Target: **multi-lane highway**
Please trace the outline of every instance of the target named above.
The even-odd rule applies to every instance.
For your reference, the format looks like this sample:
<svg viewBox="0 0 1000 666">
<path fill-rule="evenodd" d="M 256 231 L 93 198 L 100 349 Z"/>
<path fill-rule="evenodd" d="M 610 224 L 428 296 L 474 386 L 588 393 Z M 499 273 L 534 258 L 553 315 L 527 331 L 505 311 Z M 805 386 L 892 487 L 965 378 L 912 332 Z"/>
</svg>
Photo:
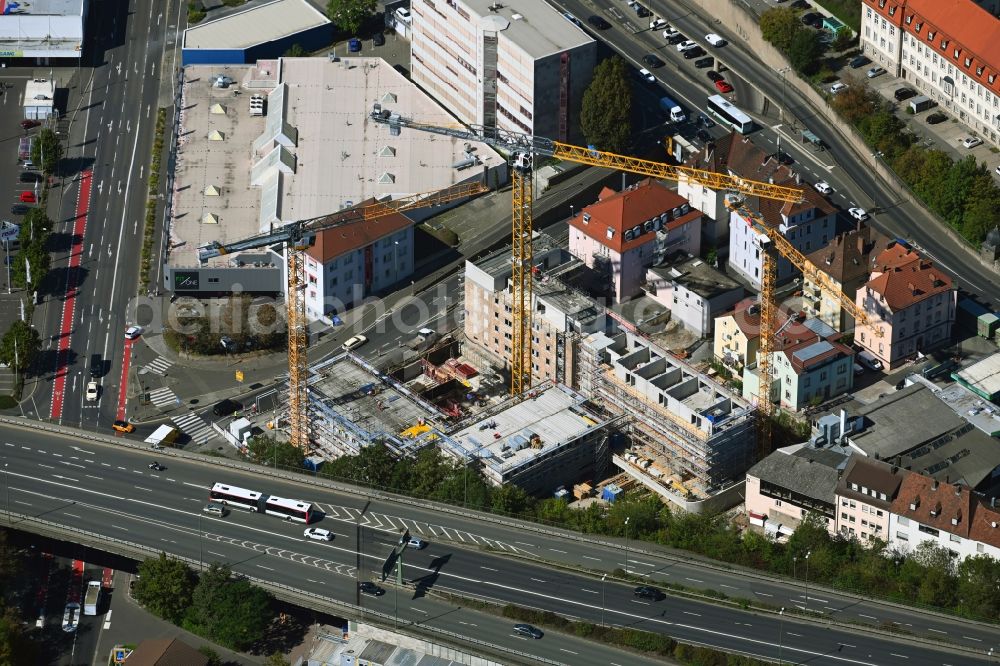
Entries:
<svg viewBox="0 0 1000 666">
<path fill-rule="evenodd" d="M 340 494 L 315 485 L 280 480 L 158 454 L 166 470 L 156 473 L 146 467 L 153 457 L 147 452 L 5 427 L 0 428 L 0 449 L 10 486 L 4 509 L 204 561 L 224 560 L 243 573 L 353 603 L 358 602 L 357 581 L 373 578 L 402 527 L 431 541 L 427 549 L 407 553 L 406 578 L 412 582 L 398 602 L 410 618 L 433 617 L 423 605 L 425 596 L 444 591 L 546 609 L 570 616 L 666 633 L 678 639 L 775 658 L 780 647 L 784 658 L 821 664 L 986 664 L 969 653 L 957 659 L 917 642 L 889 640 L 876 633 L 842 631 L 824 621 L 814 624 L 766 613 L 747 613 L 735 607 L 671 598 L 652 604 L 633 599 L 629 586 L 578 573 L 572 567 L 609 570 L 624 567 L 623 549 L 549 535 L 438 511 Z M 729 580 L 723 591 L 774 607 L 799 605 L 826 620 L 865 623 L 859 612 L 886 626 L 898 617 L 899 631 L 937 640 L 948 640 L 982 654 L 999 644 L 996 629 L 860 601 L 804 587 L 790 589 L 776 583 L 701 569 L 647 552 L 637 554 L 633 542 L 628 567 L 655 582 L 669 581 L 697 587 L 709 580 Z M 313 502 L 327 514 L 319 524 L 337 534 L 333 543 L 321 543 L 302 538 L 302 526 L 264 515 L 235 512 L 221 520 L 201 513 L 210 485 L 217 480 Z M 391 613 L 397 603 L 391 589 L 383 598 L 361 598 L 366 606 Z M 567 567 L 549 567 L 543 560 L 562 558 Z M 30 518 L 20 525 L 30 531 Z"/>
<path fill-rule="evenodd" d="M 55 196 L 57 230 L 65 230 L 72 242 L 66 253 L 54 256 L 54 269 L 65 268 L 66 278 L 36 324 L 49 338 L 50 349 L 57 350 L 55 367 L 43 368 L 49 381 L 36 383 L 30 409 L 40 417 L 89 429 L 109 426 L 119 410 L 122 360 L 125 348 L 123 333 L 135 314 L 128 306 L 136 291 L 151 148 L 160 91 L 160 71 L 165 39 L 178 31 L 177 2 L 152 3 L 135 0 L 111 0 L 91 14 L 83 67 L 77 73 L 79 84 L 67 112 L 70 119 L 66 164 L 76 173 Z M 91 359 L 96 354 L 103 363 L 99 400 L 89 403 L 84 397 Z"/>
<path fill-rule="evenodd" d="M 879 209 L 872 223 L 892 237 L 909 239 L 956 278 L 963 289 L 996 308 L 1000 308 L 1000 278 L 970 259 L 968 253 L 935 225 L 924 225 L 926 215 L 909 199 L 899 200 L 881 188 L 879 181 L 873 177 L 873 156 L 867 155 L 860 161 L 825 116 L 812 110 L 796 90 L 752 53 L 745 50 L 733 27 L 721 24 L 704 15 L 704 9 L 694 2 L 682 0 L 649 0 L 643 4 L 686 35 L 704 46 L 704 36 L 712 31 L 729 38 L 729 44 L 720 48 L 705 47 L 709 54 L 718 58 L 730 71 L 725 72 L 742 100 L 751 89 L 769 99 L 772 105 L 785 106 L 784 123 L 775 118 L 760 118 L 762 129 L 752 135 L 753 140 L 765 148 L 777 146 L 780 137 L 781 150 L 792 155 L 798 164 L 794 168 L 811 180 L 826 180 L 835 190 L 833 201 L 842 207 L 858 205 L 869 210 Z M 692 112 L 703 109 L 706 97 L 716 92 L 704 69 L 697 69 L 691 60 L 684 60 L 659 32 L 648 30 L 649 20 L 640 18 L 625 3 L 614 0 L 550 0 L 551 4 L 583 18 L 596 13 L 613 25 L 609 30 L 591 31 L 636 67 L 642 67 L 641 58 L 652 52 L 667 61 L 666 66 L 652 71 L 659 82 L 673 93 Z M 823 139 L 829 149 L 819 154 L 804 147 L 790 124 L 794 119 L 798 128 L 807 127 Z M 743 108 L 752 114 L 754 108 Z M 797 76 L 789 71 L 784 76 Z"/>
</svg>

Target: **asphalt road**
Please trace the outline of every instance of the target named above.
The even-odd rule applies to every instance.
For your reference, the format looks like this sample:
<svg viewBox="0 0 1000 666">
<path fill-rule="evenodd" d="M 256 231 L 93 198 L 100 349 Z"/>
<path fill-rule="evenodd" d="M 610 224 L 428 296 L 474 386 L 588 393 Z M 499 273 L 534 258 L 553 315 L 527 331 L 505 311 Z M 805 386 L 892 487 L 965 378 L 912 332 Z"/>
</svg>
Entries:
<svg viewBox="0 0 1000 666">
<path fill-rule="evenodd" d="M 89 210 L 85 231 L 77 250 L 66 249 L 54 256 L 53 267 L 62 280 L 36 325 L 51 341 L 44 359 L 49 363 L 48 374 L 35 386 L 32 409 L 38 415 L 64 424 L 93 429 L 99 424 L 110 425 L 118 409 L 125 327 L 135 320 L 130 301 L 136 292 L 150 156 L 160 85 L 160 69 L 165 35 L 178 26 L 162 13 L 176 8 L 176 3 L 157 4 L 135 0 L 113 0 L 101 4 L 100 29 L 91 26 L 76 90 L 71 93 L 68 114 L 71 120 L 65 161 L 72 173 L 92 171 Z M 62 335 L 70 335 L 69 369 L 60 414 L 52 414 L 56 346 Z M 79 252 L 78 285 L 71 331 L 62 331 L 66 267 L 71 252 Z M 57 230 L 72 231 L 81 183 L 77 177 L 65 181 L 59 206 Z M 99 354 L 105 363 L 99 400 L 87 403 L 84 396 L 92 354 Z"/>
<path fill-rule="evenodd" d="M 544 560 L 563 560 L 567 566 L 606 571 L 625 566 L 625 551 L 613 546 L 570 540 L 399 504 L 364 502 L 355 497 L 158 455 L 166 470 L 157 474 L 146 467 L 153 456 L 90 442 L 80 445 L 50 435 L 1 427 L 11 510 L 198 559 L 225 561 L 246 574 L 349 601 L 357 600 L 356 582 L 373 578 L 403 527 L 431 541 L 428 549 L 406 553 L 406 579 L 415 583 L 400 595 L 400 612 L 431 616 L 422 597 L 425 592 L 448 591 L 546 609 L 592 621 L 647 628 L 685 640 L 776 659 L 779 643 L 784 656 L 817 663 L 899 664 L 987 663 L 963 654 L 959 662 L 923 645 L 886 640 L 877 633 L 854 633 L 794 619 L 672 598 L 650 605 L 631 598 L 630 586 L 611 582 L 602 587 L 600 577 L 549 566 Z M 794 587 L 716 571 L 645 553 L 637 554 L 633 542 L 627 566 L 630 571 L 647 575 L 652 582 L 666 581 L 715 588 L 774 607 L 799 607 L 819 617 L 884 626 L 896 620 L 903 631 L 938 640 L 948 640 L 981 651 L 1000 645 L 996 629 L 866 602 L 804 586 Z M 236 511 L 220 520 L 201 513 L 209 487 L 218 480 L 287 497 L 302 497 L 314 503 L 327 514 L 319 524 L 337 534 L 332 544 L 303 539 L 301 525 L 284 523 L 273 517 Z M 365 602 L 390 613 L 396 602 L 391 590 L 385 597 Z"/>
<path fill-rule="evenodd" d="M 782 76 L 765 65 L 752 53 L 743 50 L 742 42 L 724 26 L 698 13 L 704 11 L 695 3 L 682 0 L 649 0 L 643 4 L 715 56 L 729 69 L 724 75 L 734 84 L 737 105 L 751 93 L 748 85 L 777 105 L 785 104 L 786 111 L 783 123 L 777 117 L 763 118 L 747 107 L 742 107 L 759 121 L 761 129 L 752 134 L 753 141 L 766 148 L 779 145 L 797 161 L 797 169 L 811 183 L 825 179 L 834 189 L 833 202 L 844 208 L 859 206 L 873 213 L 873 225 L 893 237 L 908 239 L 955 277 L 958 286 L 992 308 L 1000 308 L 1000 278 L 971 260 L 967 253 L 935 226 L 920 223 L 924 215 L 913 202 L 896 200 L 881 189 L 872 174 L 874 165 L 866 161 L 860 163 L 825 118 L 813 112 L 791 85 L 783 84 Z M 662 87 L 672 92 L 692 115 L 703 109 L 706 97 L 716 92 L 703 70 L 696 69 L 692 61 L 685 60 L 659 34 L 648 29 L 649 19 L 639 19 L 624 2 L 614 0 L 550 0 L 550 4 L 569 11 L 584 20 L 591 14 L 599 14 L 612 24 L 612 29 L 591 32 L 596 38 L 606 42 L 636 68 L 642 67 L 641 58 L 648 53 L 657 53 L 667 64 L 653 71 Z M 828 150 L 818 153 L 802 146 L 793 125 L 799 129 L 807 127 L 827 142 Z M 730 41 L 725 47 L 713 48 L 704 44 L 704 34 L 717 32 Z M 685 136 L 693 135 L 693 127 L 679 128 Z M 710 133 L 721 136 L 721 130 L 713 128 Z"/>
</svg>

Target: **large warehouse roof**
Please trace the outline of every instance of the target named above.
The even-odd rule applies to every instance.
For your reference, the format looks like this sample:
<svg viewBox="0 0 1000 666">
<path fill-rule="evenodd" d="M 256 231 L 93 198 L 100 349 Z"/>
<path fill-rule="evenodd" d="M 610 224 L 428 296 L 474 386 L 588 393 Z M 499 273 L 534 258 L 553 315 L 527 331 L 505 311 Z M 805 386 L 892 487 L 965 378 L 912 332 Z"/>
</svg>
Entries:
<svg viewBox="0 0 1000 666">
<path fill-rule="evenodd" d="M 276 0 L 267 4 L 255 6 L 246 10 L 185 30 L 184 49 L 243 49 L 272 41 L 316 27 L 330 23 L 329 19 L 304 0 Z"/>
</svg>

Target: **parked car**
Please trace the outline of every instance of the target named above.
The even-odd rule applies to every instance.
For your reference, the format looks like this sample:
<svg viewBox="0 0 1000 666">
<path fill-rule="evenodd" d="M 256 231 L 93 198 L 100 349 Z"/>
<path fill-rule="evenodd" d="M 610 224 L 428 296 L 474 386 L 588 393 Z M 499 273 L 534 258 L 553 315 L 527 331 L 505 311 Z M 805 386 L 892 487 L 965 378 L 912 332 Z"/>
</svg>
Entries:
<svg viewBox="0 0 1000 666">
<path fill-rule="evenodd" d="M 699 128 L 696 132 L 696 137 L 700 140 L 705 143 L 710 143 L 713 139 L 710 133 L 703 129 Z"/>
<path fill-rule="evenodd" d="M 605 30 L 610 28 L 611 24 L 606 20 L 604 18 L 597 15 L 592 15 L 588 17 L 587 22 L 594 28 L 598 30 Z"/>
<path fill-rule="evenodd" d="M 852 58 L 849 62 L 849 66 L 853 69 L 858 69 L 870 63 L 870 59 L 863 55 L 859 55 Z"/>
<path fill-rule="evenodd" d="M 129 340 L 134 340 L 141 336 L 143 332 L 142 327 L 133 325 L 128 327 L 125 332 L 125 338 Z"/>
<path fill-rule="evenodd" d="M 853 207 L 848 210 L 849 215 L 855 219 L 859 221 L 863 221 L 869 218 L 868 214 L 865 209 L 858 207 Z"/>
<path fill-rule="evenodd" d="M 62 628 L 64 632 L 71 633 L 76 632 L 78 627 L 80 616 L 80 604 L 75 602 L 70 602 L 65 605 Z"/>
<path fill-rule="evenodd" d="M 879 66 L 876 66 L 869 69 L 866 73 L 867 78 L 875 78 L 881 75 L 886 73 L 885 69 Z"/>
<path fill-rule="evenodd" d="M 833 190 L 829 184 L 825 181 L 821 181 L 814 184 L 814 188 L 819 192 L 823 194 L 827 195 L 831 194 Z"/>
<path fill-rule="evenodd" d="M 33 191 L 21 191 L 19 197 L 20 203 L 30 203 L 32 204 L 37 203 L 37 198 Z"/>
<path fill-rule="evenodd" d="M 98 383 L 95 381 L 91 381 L 87 383 L 86 390 L 86 401 L 95 401 L 98 399 L 99 391 Z"/>
<path fill-rule="evenodd" d="M 643 56 L 642 60 L 645 65 L 651 69 L 655 69 L 664 66 L 665 62 L 654 54 L 648 54 Z"/>
<path fill-rule="evenodd" d="M 714 82 L 724 80 L 724 77 L 718 72 L 714 70 L 711 70 L 706 73 L 706 76 Z"/>
<path fill-rule="evenodd" d="M 688 60 L 704 56 L 706 52 L 700 46 L 696 46 L 695 48 L 687 50 L 682 53 L 683 57 Z"/>
<path fill-rule="evenodd" d="M 675 31 L 673 35 L 666 38 L 669 44 L 676 45 L 687 40 L 686 36 L 679 32 Z"/>
<path fill-rule="evenodd" d="M 805 25 L 818 29 L 822 27 L 823 15 L 816 13 L 806 13 L 801 18 L 801 22 Z"/>
<path fill-rule="evenodd" d="M 649 27 L 652 31 L 668 28 L 669 26 L 668 22 L 660 17 L 656 17 L 653 21 L 650 22 Z"/>
<path fill-rule="evenodd" d="M 135 428 L 134 425 L 124 420 L 114 420 L 112 427 L 116 432 L 129 433 L 133 432 Z"/>
<path fill-rule="evenodd" d="M 32 183 L 39 182 L 43 180 L 43 176 L 38 173 L 25 171 L 19 174 L 19 182 L 24 183 Z"/>
<path fill-rule="evenodd" d="M 848 84 L 842 82 L 838 82 L 834 84 L 829 88 L 829 93 L 835 95 L 845 90 L 849 87 Z"/>
<path fill-rule="evenodd" d="M 334 534 L 328 530 L 319 528 L 308 528 L 304 530 L 304 536 L 310 539 L 322 541 L 332 541 L 334 538 Z"/>
<path fill-rule="evenodd" d="M 809 3 L 804 0 L 796 0 L 790 4 L 790 8 L 798 10 L 803 10 L 807 11 L 812 9 L 812 7 Z"/>
<path fill-rule="evenodd" d="M 27 131 L 33 128 L 41 125 L 40 121 L 32 119 L 21 120 L 20 124 L 21 128 Z"/>
<path fill-rule="evenodd" d="M 362 581 L 359 585 L 360 592 L 371 596 L 381 596 L 385 594 L 385 590 L 374 583 L 369 581 Z"/>
<path fill-rule="evenodd" d="M 978 137 L 966 137 L 962 142 L 963 147 L 970 149 L 978 146 L 983 144 L 983 140 Z"/>
<path fill-rule="evenodd" d="M 635 588 L 633 593 L 634 597 L 656 601 L 662 600 L 666 596 L 662 591 L 655 587 L 646 585 L 643 585 Z"/>
<path fill-rule="evenodd" d="M 16 204 L 11 206 L 10 211 L 11 215 L 25 215 L 29 211 L 30 207 L 22 204 Z"/>
<path fill-rule="evenodd" d="M 372 40 L 373 46 L 383 46 L 385 43 L 385 35 L 381 32 L 377 32 L 373 35 Z"/>
<path fill-rule="evenodd" d="M 855 362 L 853 365 L 854 376 L 859 376 L 865 374 L 865 367 Z"/>
<path fill-rule="evenodd" d="M 674 42 L 670 41 L 681 35 L 675 28 L 669 27 L 662 32 L 662 37 L 670 43 L 676 43 Z"/>
<path fill-rule="evenodd" d="M 348 48 L 349 52 L 354 53 L 359 53 L 362 49 L 362 43 L 360 39 L 356 38 L 351 38 L 348 43 Z"/>
<path fill-rule="evenodd" d="M 516 634 L 534 639 L 541 639 L 544 635 L 541 630 L 529 624 L 516 624 L 512 627 L 515 634 Z"/>
<path fill-rule="evenodd" d="M 647 69 L 643 68 L 638 71 L 640 77 L 649 83 L 656 83 L 656 77 Z"/>
<path fill-rule="evenodd" d="M 733 86 L 723 79 L 714 82 L 715 86 L 720 93 L 728 93 L 733 91 Z"/>
<path fill-rule="evenodd" d="M 917 95 L 916 91 L 911 88 L 906 87 L 902 87 L 897 89 L 894 93 L 894 98 L 898 101 L 904 101 L 913 97 Z"/>
<path fill-rule="evenodd" d="M 367 342 L 367 337 L 359 334 L 352 337 L 347 340 L 342 346 L 344 351 L 350 351 L 357 348 L 361 346 Z"/>
<path fill-rule="evenodd" d="M 680 43 L 676 46 L 677 52 L 682 52 L 697 48 L 697 43 L 691 40 L 687 40 Z"/>
<path fill-rule="evenodd" d="M 714 63 L 714 59 L 711 57 L 706 57 L 695 61 L 694 64 L 696 68 L 702 68 L 711 67 Z"/>
<path fill-rule="evenodd" d="M 945 114 L 938 112 L 931 114 L 927 117 L 927 123 L 933 125 L 941 123 L 948 119 Z"/>
</svg>

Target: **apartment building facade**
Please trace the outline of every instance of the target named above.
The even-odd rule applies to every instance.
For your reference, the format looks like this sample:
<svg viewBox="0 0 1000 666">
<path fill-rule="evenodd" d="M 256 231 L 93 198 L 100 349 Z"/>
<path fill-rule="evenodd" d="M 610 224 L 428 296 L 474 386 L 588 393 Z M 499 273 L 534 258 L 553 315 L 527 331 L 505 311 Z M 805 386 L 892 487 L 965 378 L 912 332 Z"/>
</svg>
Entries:
<svg viewBox="0 0 1000 666">
<path fill-rule="evenodd" d="M 651 298 L 670 310 L 672 319 L 681 323 L 683 327 L 701 337 L 712 335 L 716 317 L 733 306 L 743 297 L 744 289 L 739 283 L 720 272 L 699 258 L 686 253 L 678 252 L 670 256 L 666 262 L 648 269 L 645 290 Z"/>
<path fill-rule="evenodd" d="M 701 213 L 675 192 L 657 181 L 646 179 L 620 192 L 605 187 L 600 193 L 597 202 L 587 206 L 569 220 L 569 251 L 588 266 L 607 275 L 613 287 L 613 299 L 620 303 L 641 294 L 648 267 L 664 260 L 668 252 L 685 252 L 697 257 L 701 247 Z"/>
<path fill-rule="evenodd" d="M 411 4 L 411 79 L 427 91 L 464 123 L 576 142 L 579 136 L 578 116 L 583 94 L 591 79 L 596 62 L 596 42 L 582 29 L 545 3 L 529 0 L 500 3 L 489 0 L 414 0 Z"/>
<path fill-rule="evenodd" d="M 851 456 L 837 484 L 836 493 L 837 516 L 836 523 L 836 532 L 846 538 L 857 538 L 863 542 L 881 541 L 887 542 L 891 541 L 890 520 L 893 503 L 898 495 L 903 479 L 911 473 L 901 468 L 858 454 Z"/>
<path fill-rule="evenodd" d="M 950 277 L 941 269 L 904 244 L 893 241 L 872 261 L 870 280 L 856 291 L 856 305 L 868 314 L 870 323 L 856 327 L 855 342 L 878 358 L 886 368 L 895 368 L 918 353 L 923 353 L 950 342 L 956 312 L 957 292 Z"/>
<path fill-rule="evenodd" d="M 811 514 L 819 518 L 831 534 L 835 532 L 836 512 L 834 497 L 839 474 L 838 468 L 843 462 L 843 456 L 806 446 L 801 448 L 791 447 L 775 451 L 748 470 L 746 477 L 746 510 L 750 523 L 777 537 L 788 536 Z"/>
<path fill-rule="evenodd" d="M 860 40 L 863 52 L 894 75 L 904 79 L 922 94 L 932 99 L 985 140 L 1000 145 L 1000 41 L 996 37 L 1000 27 L 998 3 L 994 0 L 863 0 Z"/>
</svg>

